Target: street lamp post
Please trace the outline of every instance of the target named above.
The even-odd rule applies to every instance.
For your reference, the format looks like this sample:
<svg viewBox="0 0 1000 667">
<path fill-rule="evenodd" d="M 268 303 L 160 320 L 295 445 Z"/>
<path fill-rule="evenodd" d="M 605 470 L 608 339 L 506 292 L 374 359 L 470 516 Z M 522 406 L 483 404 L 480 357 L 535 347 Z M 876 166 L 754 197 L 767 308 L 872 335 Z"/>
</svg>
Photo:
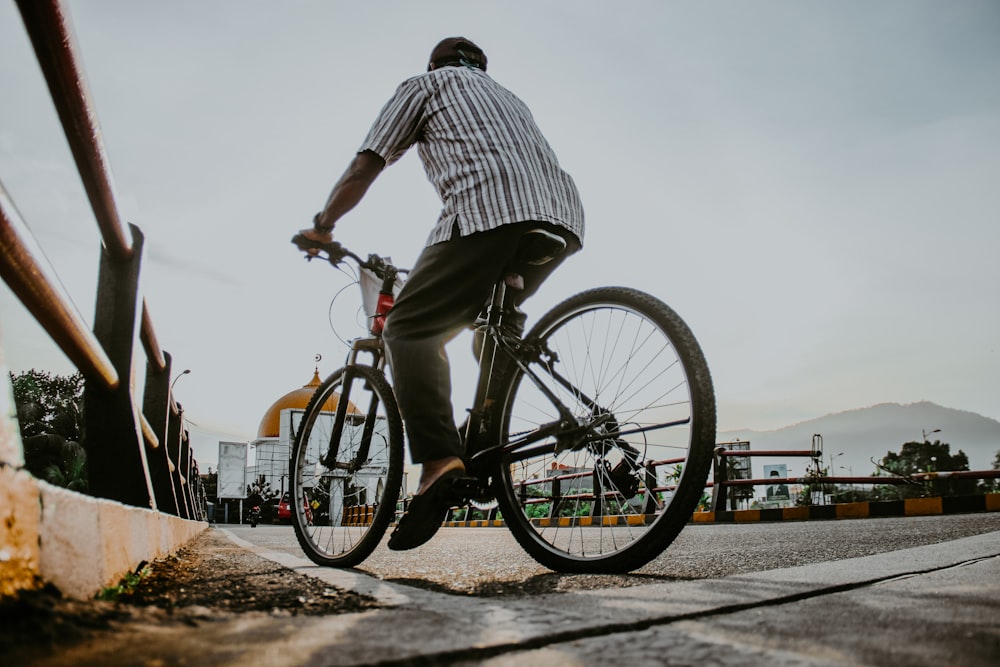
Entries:
<svg viewBox="0 0 1000 667">
<path fill-rule="evenodd" d="M 844 452 L 841 452 L 834 455 L 831 453 L 829 460 L 830 460 L 829 469 L 829 476 L 834 474 L 835 467 L 834 463 L 836 459 L 844 455 Z M 821 486 L 823 490 L 824 500 L 826 495 L 825 490 L 825 485 Z"/>
<path fill-rule="evenodd" d="M 170 385 L 170 393 L 172 394 L 174 386 L 180 378 L 186 375 L 191 373 L 191 369 L 185 369 L 177 375 Z"/>
<path fill-rule="evenodd" d="M 925 494 L 929 496 L 934 494 L 934 480 L 929 476 L 924 480 Z M 925 473 L 933 473 L 936 469 L 936 456 L 931 456 L 924 470 Z"/>
<path fill-rule="evenodd" d="M 937 433 L 941 432 L 941 428 L 935 428 L 934 430 L 928 431 L 922 429 L 923 441 L 924 445 L 929 445 L 928 436 Z M 925 481 L 925 494 L 929 495 L 932 492 L 933 482 L 929 479 Z M 936 460 L 936 456 L 932 456 L 925 472 L 933 472 L 934 464 Z"/>
<path fill-rule="evenodd" d="M 855 498 L 855 485 L 853 479 L 850 485 L 850 494 L 851 502 L 854 502 Z M 840 466 L 840 470 L 847 470 L 849 475 L 849 476 L 853 478 L 853 467 L 849 465 L 848 467 Z"/>
</svg>

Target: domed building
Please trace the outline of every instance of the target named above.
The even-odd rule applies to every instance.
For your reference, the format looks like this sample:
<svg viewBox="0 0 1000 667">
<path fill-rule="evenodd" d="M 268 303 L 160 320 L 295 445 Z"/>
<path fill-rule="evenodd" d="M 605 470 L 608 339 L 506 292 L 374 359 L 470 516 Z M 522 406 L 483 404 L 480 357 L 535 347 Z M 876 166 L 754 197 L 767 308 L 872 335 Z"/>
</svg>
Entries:
<svg viewBox="0 0 1000 667">
<path fill-rule="evenodd" d="M 310 382 L 281 396 L 264 413 L 259 424 L 256 438 L 248 443 L 220 442 L 218 482 L 220 499 L 240 500 L 240 517 L 243 512 L 243 502 L 254 493 L 259 493 L 264 501 L 262 520 L 266 522 L 273 520 L 274 503 L 290 490 L 289 467 L 292 447 L 307 407 L 321 384 L 317 368 Z M 370 453 L 363 466 L 349 471 L 336 467 L 319 471 L 321 475 L 304 481 L 304 492 L 323 508 L 320 513 L 335 526 L 339 525 L 346 505 L 363 504 L 382 497 L 384 490 L 384 473 L 388 465 L 388 447 Z M 308 460 L 317 462 L 329 445 L 329 437 L 341 397 L 333 392 L 315 421 L 307 444 Z M 369 437 L 374 433 L 388 439 L 386 421 L 380 416 L 372 431 L 365 427 L 365 414 L 352 401 L 347 404 L 348 419 L 342 433 L 341 447 L 355 448 L 365 432 Z M 347 493 L 351 494 L 352 502 L 345 503 Z M 323 485 L 318 494 L 314 493 L 316 485 Z"/>
<path fill-rule="evenodd" d="M 300 388 L 292 390 L 278 399 L 265 411 L 258 428 L 257 441 L 276 438 L 280 438 L 282 429 L 281 413 L 285 410 L 295 410 L 304 411 L 316 390 L 322 384 L 316 368 L 312 380 Z M 325 409 L 331 411 L 336 410 L 338 397 L 334 394 L 327 402 Z"/>
<path fill-rule="evenodd" d="M 256 439 L 250 442 L 250 446 L 255 452 L 255 463 L 247 468 L 246 476 L 248 485 L 256 484 L 263 489 L 268 489 L 279 497 L 289 489 L 288 471 L 292 444 L 301 419 L 312 397 L 322 383 L 316 368 L 312 380 L 308 383 L 281 396 L 264 412 L 259 425 Z M 332 414 L 337 408 L 339 396 L 333 393 L 324 406 L 324 411 Z M 351 414 L 359 412 L 353 404 L 348 405 Z"/>
</svg>

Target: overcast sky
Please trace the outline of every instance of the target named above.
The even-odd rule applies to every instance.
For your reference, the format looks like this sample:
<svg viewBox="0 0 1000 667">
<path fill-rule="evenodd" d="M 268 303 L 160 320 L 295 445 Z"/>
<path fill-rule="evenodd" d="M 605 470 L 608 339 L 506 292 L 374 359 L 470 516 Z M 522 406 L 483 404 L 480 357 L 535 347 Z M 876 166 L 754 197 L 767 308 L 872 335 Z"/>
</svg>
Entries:
<svg viewBox="0 0 1000 667">
<path fill-rule="evenodd" d="M 67 3 L 112 168 L 123 218 L 141 227 L 147 239 L 142 285 L 162 347 L 173 355 L 175 371 L 192 369 L 176 386 L 200 461 L 215 464 L 218 440 L 252 440 L 263 412 L 279 396 L 310 381 L 317 353 L 321 375 L 341 364 L 346 351 L 329 326 L 330 300 L 349 280 L 323 264 L 303 262 L 287 241 L 321 206 L 384 102 L 404 78 L 424 71 L 430 49 L 442 36 L 465 35 L 489 55 L 489 74 L 524 99 L 583 195 L 588 227 L 585 250 L 562 268 L 527 308 L 535 316 L 570 293 L 601 284 L 627 284 L 655 293 L 678 311 L 701 341 L 715 380 L 720 429 L 773 429 L 825 414 L 883 402 L 930 401 L 1000 419 L 1000 3 L 992 0 L 599 2 L 270 2 L 246 0 L 80 0 Z M 87 322 L 93 317 L 100 237 L 15 4 L 3 1 L 0 14 L 0 179 Z M 338 225 L 339 240 L 361 253 L 389 254 L 403 266 L 412 264 L 436 218 L 439 204 L 414 151 L 382 175 L 361 205 Z M 71 372 L 70 363 L 44 336 L 5 286 L 1 286 L 0 334 L 8 368 Z M 465 337 L 453 346 L 457 411 L 465 408 L 474 373 Z M 333 309 L 339 330 L 352 336 L 356 293 L 348 289 Z"/>
</svg>

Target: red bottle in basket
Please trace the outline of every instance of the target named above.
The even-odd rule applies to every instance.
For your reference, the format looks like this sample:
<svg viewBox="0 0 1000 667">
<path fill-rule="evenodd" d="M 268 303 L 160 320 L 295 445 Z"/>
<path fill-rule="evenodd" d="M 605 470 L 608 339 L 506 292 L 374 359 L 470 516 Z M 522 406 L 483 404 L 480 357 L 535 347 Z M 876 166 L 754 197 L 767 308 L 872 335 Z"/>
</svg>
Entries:
<svg viewBox="0 0 1000 667">
<path fill-rule="evenodd" d="M 380 292 L 378 296 L 375 315 L 374 315 L 371 327 L 371 333 L 374 335 L 380 335 L 384 328 L 386 316 L 392 308 L 394 304 L 394 296 L 390 293 Z"/>
</svg>

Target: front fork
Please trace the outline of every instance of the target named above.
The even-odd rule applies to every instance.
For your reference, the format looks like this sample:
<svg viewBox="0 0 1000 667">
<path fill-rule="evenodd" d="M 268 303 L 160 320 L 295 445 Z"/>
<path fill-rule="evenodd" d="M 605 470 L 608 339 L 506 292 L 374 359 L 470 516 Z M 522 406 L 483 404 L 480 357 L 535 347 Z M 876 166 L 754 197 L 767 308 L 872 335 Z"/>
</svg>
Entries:
<svg viewBox="0 0 1000 667">
<path fill-rule="evenodd" d="M 341 441 L 349 407 L 353 405 L 351 400 L 353 383 L 357 378 L 354 368 L 358 366 L 358 354 L 365 353 L 372 355 L 371 363 L 366 365 L 380 372 L 384 372 L 385 362 L 384 344 L 380 336 L 373 336 L 354 340 L 348 354 L 343 374 L 340 394 L 326 454 L 321 460 L 322 464 L 329 468 L 335 467 L 349 469 L 352 473 L 367 462 L 376 423 L 376 417 L 379 407 L 379 402 L 375 393 L 371 393 L 359 447 L 355 459 L 351 462 L 337 463 L 338 448 Z"/>
</svg>

